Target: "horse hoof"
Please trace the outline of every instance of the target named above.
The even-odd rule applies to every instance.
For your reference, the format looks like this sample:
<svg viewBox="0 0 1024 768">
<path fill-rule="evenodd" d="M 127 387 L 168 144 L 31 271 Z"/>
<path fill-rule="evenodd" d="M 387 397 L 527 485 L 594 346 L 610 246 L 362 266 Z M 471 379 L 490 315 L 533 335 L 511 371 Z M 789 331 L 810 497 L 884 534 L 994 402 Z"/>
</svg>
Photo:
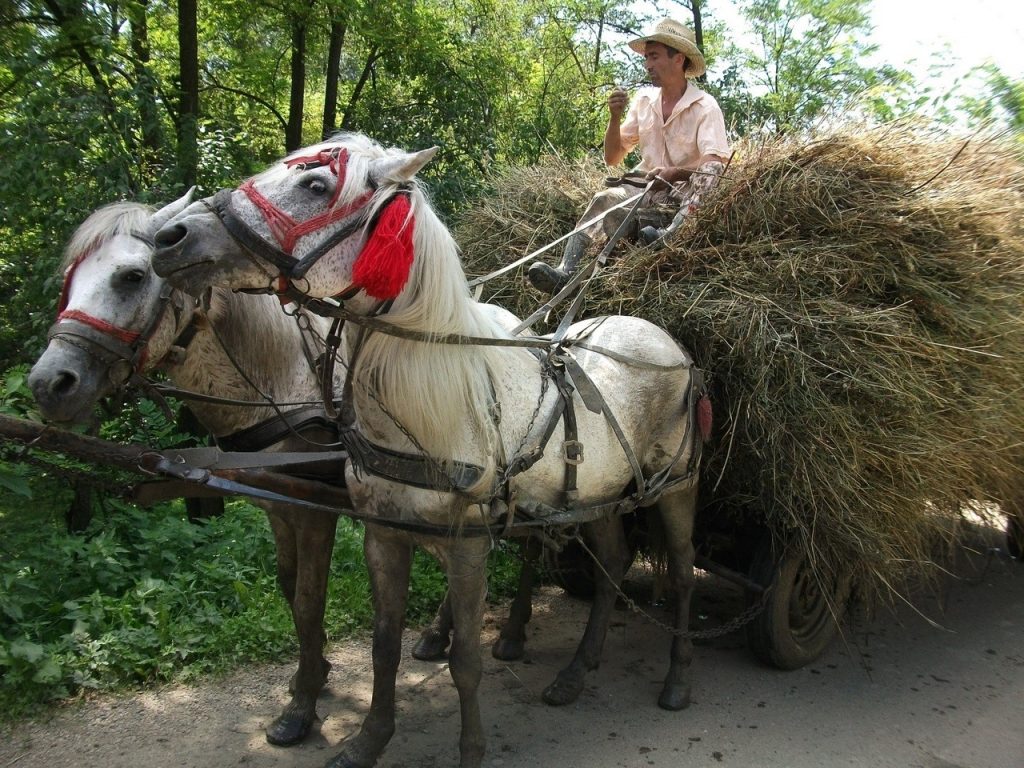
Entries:
<svg viewBox="0 0 1024 768">
<path fill-rule="evenodd" d="M 359 763 L 349 758 L 345 752 L 341 752 L 325 764 L 325 768 L 369 768 L 373 765 L 375 760 L 368 764 Z"/>
<path fill-rule="evenodd" d="M 570 678 L 559 675 L 554 682 L 545 689 L 542 695 L 542 700 L 546 703 L 553 706 L 563 706 L 575 702 L 584 688 L 583 678 Z"/>
<path fill-rule="evenodd" d="M 515 661 L 520 659 L 524 656 L 525 650 L 525 641 L 518 639 L 511 639 L 500 637 L 494 642 L 492 649 L 492 656 L 496 659 L 506 661 Z"/>
<path fill-rule="evenodd" d="M 269 725 L 266 730 L 266 738 L 269 743 L 276 746 L 290 746 L 301 742 L 308 734 L 316 717 L 315 711 L 309 714 L 304 714 L 296 712 L 290 712 L 286 710 Z"/>
<path fill-rule="evenodd" d="M 412 656 L 416 659 L 424 661 L 435 661 L 444 659 L 447 647 L 449 642 L 448 637 L 435 632 L 425 631 L 415 645 L 412 651 Z"/>
<path fill-rule="evenodd" d="M 663 689 L 658 700 L 658 705 L 663 709 L 671 711 L 678 711 L 684 709 L 690 705 L 690 685 L 671 686 L 667 685 Z"/>
</svg>

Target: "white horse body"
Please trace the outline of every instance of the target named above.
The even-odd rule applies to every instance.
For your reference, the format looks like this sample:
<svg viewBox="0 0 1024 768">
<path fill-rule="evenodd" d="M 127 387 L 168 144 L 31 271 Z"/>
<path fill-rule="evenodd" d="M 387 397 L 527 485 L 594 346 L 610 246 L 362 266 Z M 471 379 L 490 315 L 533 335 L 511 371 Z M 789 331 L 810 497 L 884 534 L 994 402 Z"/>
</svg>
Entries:
<svg viewBox="0 0 1024 768">
<path fill-rule="evenodd" d="M 501 471 L 517 455 L 558 396 L 554 384 L 545 385 L 539 360 L 527 349 L 496 345 L 447 343 L 436 338 L 448 334 L 507 340 L 512 317 L 471 300 L 456 245 L 412 177 L 433 156 L 433 150 L 412 154 L 383 149 L 363 136 L 347 135 L 300 152 L 234 191 L 230 210 L 266 243 L 283 237 L 263 219 L 269 207 L 302 222 L 336 208 L 354 212 L 313 232 L 307 227 L 290 254 L 299 261 L 363 214 L 368 224 L 332 246 L 293 284 L 311 297 L 345 296 L 345 308 L 357 315 L 375 314 L 398 330 L 422 334 L 417 340 L 346 325 L 344 351 L 351 367 L 355 430 L 377 445 L 450 465 L 466 461 L 484 469 L 477 483 L 460 493 L 422 489 L 348 466 L 346 483 L 358 512 L 379 516 L 383 524 L 366 526 L 365 552 L 375 594 L 374 692 L 369 715 L 330 767 L 372 766 L 394 730 L 394 688 L 413 541 L 439 556 L 447 571 L 455 626 L 449 666 L 462 702 L 461 765 L 479 767 L 485 747 L 476 694 L 481 672 L 478 643 L 485 585 L 484 564 L 490 542 L 484 537 L 414 535 L 388 526 L 386 522 L 414 518 L 457 531 L 460 525 L 491 519 L 490 502 L 502 496 Z M 688 417 L 692 361 L 666 332 L 639 318 L 612 317 L 574 325 L 561 353 L 574 356 L 604 400 L 603 414 L 590 411 L 578 393 L 572 398 L 585 460 L 578 467 L 578 506 L 605 504 L 624 497 L 635 474 L 608 415 L 612 415 L 646 476 L 663 469 L 676 478 L 686 477 L 694 447 Z M 215 283 L 250 289 L 276 283 L 284 267 L 237 242 L 205 205 L 194 204 L 157 233 L 156 270 L 180 286 Z M 666 530 L 670 575 L 678 592 L 677 625 L 685 626 L 692 583 L 692 530 L 696 478 L 646 502 L 656 503 Z M 396 293 L 384 294 L 362 260 L 371 252 L 378 214 L 384 218 L 399 194 L 409 196 L 409 210 L 402 227 L 412 227 L 409 273 Z M 599 582 L 591 620 L 574 659 L 544 694 L 548 703 L 567 704 L 582 691 L 584 671 L 596 667 L 615 596 L 615 585 Z M 541 460 L 509 481 L 509 498 L 521 506 L 530 501 L 564 507 L 566 461 L 562 451 L 563 427 L 559 422 Z M 587 524 L 584 534 L 616 586 L 627 560 L 620 519 L 606 518 Z M 659 703 L 677 710 L 688 704 L 691 644 L 685 636 L 673 639 L 670 667 Z M 382 269 L 402 269 L 399 257 Z"/>
<path fill-rule="evenodd" d="M 674 459 L 684 440 L 689 378 L 683 367 L 690 363 L 673 339 L 656 326 L 635 317 L 609 317 L 587 336 L 588 345 L 613 352 L 637 363 L 620 362 L 604 354 L 578 348 L 577 359 L 603 397 L 648 477 Z M 414 422 L 409 413 L 422 401 L 450 406 L 452 386 L 448 378 L 427 377 L 410 377 L 416 388 L 406 383 L 399 396 L 383 398 L 388 412 L 414 435 L 433 457 L 493 467 L 497 456 L 492 439 L 481 435 L 477 425 L 459 416 L 453 407 L 446 416 L 433 407 L 429 415 L 447 427 L 431 441 L 423 422 Z M 511 458 L 521 451 L 542 393 L 542 373 L 539 361 L 525 349 L 492 350 L 487 356 L 497 410 L 489 398 L 472 406 L 479 414 L 500 413 L 500 455 Z M 580 504 L 621 500 L 634 475 L 623 448 L 604 414 L 590 411 L 577 394 L 574 401 L 579 435 L 586 455 L 578 468 L 577 486 Z M 378 513 L 384 518 L 411 515 L 440 524 L 451 524 L 453 507 L 464 505 L 464 500 L 366 475 L 356 480 L 350 467 L 350 489 L 366 484 L 365 512 L 386 504 Z M 558 423 L 542 458 L 525 472 L 510 478 L 511 495 L 521 501 L 535 501 L 558 508 L 564 504 L 565 464 L 561 448 L 564 439 L 564 424 Z M 393 449 L 414 452 L 418 449 L 372 399 L 354 392 L 359 428 L 374 441 Z M 468 506 L 466 522 L 478 523 L 489 518 L 487 503 Z M 547 388 L 540 411 L 544 412 L 559 395 L 553 385 Z M 398 372 L 409 371 L 409 358 L 394 354 L 393 365 Z M 594 326 L 592 321 L 572 325 L 567 339 Z M 682 474 L 690 455 L 686 451 L 679 466 Z M 434 348 L 432 358 L 444 357 L 446 350 Z M 645 375 L 636 376 L 638 365 Z"/>
</svg>

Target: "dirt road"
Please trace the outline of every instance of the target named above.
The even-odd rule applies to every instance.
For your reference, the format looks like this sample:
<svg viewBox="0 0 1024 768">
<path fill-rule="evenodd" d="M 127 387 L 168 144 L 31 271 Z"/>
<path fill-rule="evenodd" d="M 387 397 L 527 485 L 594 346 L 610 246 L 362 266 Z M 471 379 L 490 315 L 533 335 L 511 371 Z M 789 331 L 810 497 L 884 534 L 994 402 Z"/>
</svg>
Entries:
<svg viewBox="0 0 1024 768">
<path fill-rule="evenodd" d="M 530 631 L 528 659 L 512 664 L 497 662 L 486 653 L 482 698 L 490 767 L 631 768 L 723 765 L 747 768 L 818 768 L 825 766 L 924 768 L 1012 768 L 1024 763 L 1024 563 L 978 556 L 958 558 L 942 599 L 922 602 L 918 607 L 941 626 L 936 628 L 907 608 L 870 617 L 854 616 L 841 640 L 818 661 L 796 672 L 780 672 L 755 663 L 738 633 L 697 647 L 693 705 L 681 713 L 663 712 L 655 704 L 667 655 L 667 638 L 630 611 L 618 610 L 606 645 L 604 662 L 575 706 L 553 710 L 540 702 L 540 692 L 569 656 L 583 626 L 586 606 L 551 588 L 542 589 Z M 371 681 L 366 640 L 335 645 L 330 655 L 335 670 L 317 711 L 323 720 L 306 745 L 285 749 L 268 746 L 262 728 L 283 704 L 292 663 L 248 669 L 226 679 L 195 687 L 174 687 L 127 697 L 105 697 L 0 735 L 0 768 L 226 768 L 319 768 L 355 727 L 368 704 Z M 397 734 L 378 765 L 396 768 L 457 765 L 458 702 L 444 663 L 418 663 L 406 653 L 399 682 L 400 713 Z M 702 584 L 694 610 L 709 625 L 739 609 L 737 592 L 713 579 Z M 1001 545 L 995 532 L 978 546 Z M 484 634 L 487 641 L 494 637 L 493 623 Z"/>
</svg>

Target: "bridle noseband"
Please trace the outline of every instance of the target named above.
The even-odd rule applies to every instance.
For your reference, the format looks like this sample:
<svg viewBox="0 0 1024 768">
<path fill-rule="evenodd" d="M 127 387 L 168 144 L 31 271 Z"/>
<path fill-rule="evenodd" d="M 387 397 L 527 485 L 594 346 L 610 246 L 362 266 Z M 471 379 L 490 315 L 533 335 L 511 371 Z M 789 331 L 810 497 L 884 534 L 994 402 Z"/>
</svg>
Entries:
<svg viewBox="0 0 1024 768">
<path fill-rule="evenodd" d="M 301 302 L 309 297 L 291 285 L 292 281 L 301 280 L 322 257 L 363 228 L 373 229 L 376 225 L 376 217 L 370 215 L 374 208 L 368 205 L 377 191 L 377 186 L 368 178 L 370 188 L 345 205 L 337 205 L 346 177 L 348 150 L 343 147 L 332 147 L 313 155 L 297 157 L 284 161 L 288 167 L 303 170 L 327 166 L 337 177 L 337 184 L 325 211 L 303 221 L 297 221 L 258 191 L 252 178 L 237 187 L 259 211 L 276 243 L 270 242 L 251 228 L 232 208 L 232 199 L 235 189 L 222 189 L 203 203 L 220 221 L 227 232 L 245 252 L 275 266 L 280 273 L 266 290 L 278 294 L 283 299 Z M 294 248 L 302 237 L 321 230 L 344 219 L 351 219 L 300 259 L 293 255 Z M 408 193 L 406 185 L 400 185 L 390 199 L 375 208 L 380 214 L 397 196 Z M 359 287 L 353 287 L 337 298 L 347 299 L 359 292 Z"/>
</svg>

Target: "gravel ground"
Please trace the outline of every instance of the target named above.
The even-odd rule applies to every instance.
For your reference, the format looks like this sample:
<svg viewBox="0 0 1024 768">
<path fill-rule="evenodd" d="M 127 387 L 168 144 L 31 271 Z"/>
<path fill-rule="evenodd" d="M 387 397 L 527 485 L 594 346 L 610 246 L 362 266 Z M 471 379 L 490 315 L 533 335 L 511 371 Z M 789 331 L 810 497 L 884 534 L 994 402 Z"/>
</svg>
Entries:
<svg viewBox="0 0 1024 768">
<path fill-rule="evenodd" d="M 616 610 L 601 668 L 589 676 L 587 688 L 574 706 L 553 709 L 540 702 L 540 692 L 571 654 L 585 621 L 586 605 L 550 587 L 539 590 L 525 661 L 508 664 L 491 659 L 487 646 L 494 636 L 497 617 L 489 614 L 484 636 L 485 669 L 481 697 L 488 746 L 485 767 L 625 768 L 729 765 L 744 768 L 818 768 L 825 766 L 924 768 L 1007 768 L 1024 765 L 1024 564 L 982 554 L 962 554 L 952 566 L 942 595 L 869 617 L 855 614 L 846 625 L 843 638 L 810 666 L 787 673 L 755 663 L 738 632 L 700 645 L 696 650 L 693 706 L 680 713 L 663 712 L 655 704 L 667 656 L 668 638 L 631 611 Z M 372 677 L 366 638 L 333 645 L 328 656 L 335 667 L 317 710 L 322 719 L 304 745 L 285 749 L 267 745 L 262 730 L 287 700 L 286 687 L 294 662 L 247 668 L 226 678 L 195 686 L 175 686 L 122 696 L 104 696 L 56 709 L 48 719 L 23 723 L 0 734 L 0 768 L 223 768 L 230 766 L 294 768 L 322 766 L 358 724 L 368 705 Z M 410 631 L 400 674 L 398 731 L 378 765 L 394 768 L 425 768 L 457 764 L 458 702 L 444 663 L 415 662 L 407 653 L 415 637 Z M 702 581 L 693 610 L 699 621 L 712 626 L 741 608 L 736 589 L 710 577 Z M 988 530 L 975 544 L 980 551 L 1003 544 L 999 532 Z"/>
</svg>

